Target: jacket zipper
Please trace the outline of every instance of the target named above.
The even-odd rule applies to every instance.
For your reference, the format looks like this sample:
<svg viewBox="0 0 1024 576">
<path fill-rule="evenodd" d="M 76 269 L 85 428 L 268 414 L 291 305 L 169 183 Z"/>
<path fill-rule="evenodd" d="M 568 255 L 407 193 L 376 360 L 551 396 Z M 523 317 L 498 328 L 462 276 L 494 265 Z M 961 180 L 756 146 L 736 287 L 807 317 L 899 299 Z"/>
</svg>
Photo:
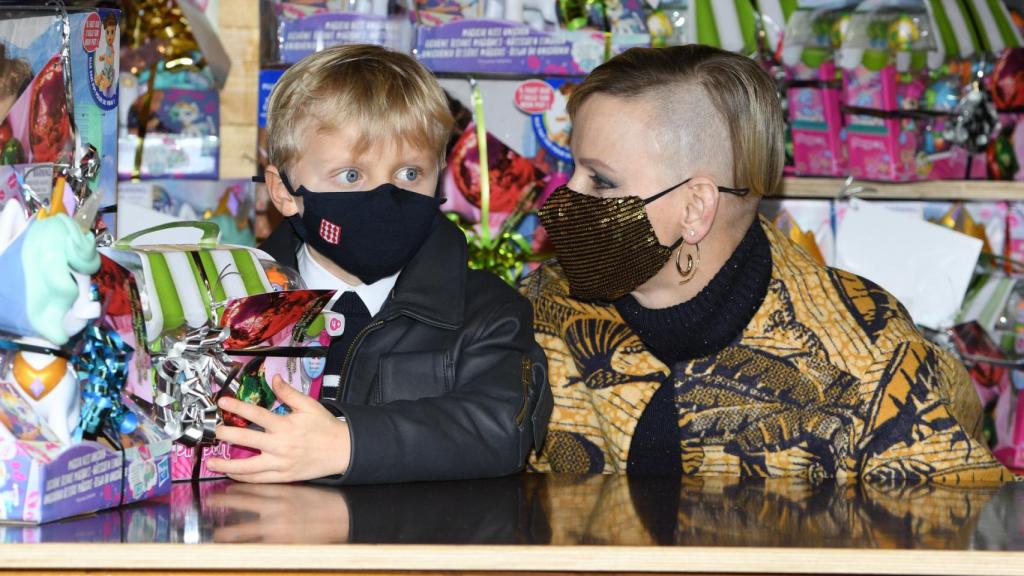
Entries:
<svg viewBox="0 0 1024 576">
<path fill-rule="evenodd" d="M 348 371 L 351 360 L 355 352 L 365 337 L 368 333 L 375 330 L 384 324 L 385 320 L 378 320 L 367 325 L 354 339 L 347 352 L 342 365 L 340 373 L 340 386 L 337 399 L 338 402 L 344 402 L 345 394 L 347 390 L 348 378 Z"/>
</svg>

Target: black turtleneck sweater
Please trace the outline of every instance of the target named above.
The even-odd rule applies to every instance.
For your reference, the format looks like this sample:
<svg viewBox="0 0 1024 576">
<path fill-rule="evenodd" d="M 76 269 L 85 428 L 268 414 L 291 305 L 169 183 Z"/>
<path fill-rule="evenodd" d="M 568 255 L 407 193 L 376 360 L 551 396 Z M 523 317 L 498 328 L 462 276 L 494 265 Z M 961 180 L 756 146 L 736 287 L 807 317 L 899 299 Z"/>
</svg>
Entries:
<svg viewBox="0 0 1024 576">
<path fill-rule="evenodd" d="M 714 354 L 738 340 L 764 300 L 771 276 L 772 265 L 770 244 L 759 220 L 756 219 L 732 255 L 707 286 L 689 301 L 665 309 L 646 309 L 630 294 L 617 301 L 615 305 L 625 321 L 654 355 L 671 368 L 680 363 Z M 627 465 L 628 474 L 677 475 L 681 473 L 681 461 L 678 415 L 674 399 L 674 378 L 670 375 L 657 390 L 642 415 L 633 434 Z"/>
</svg>

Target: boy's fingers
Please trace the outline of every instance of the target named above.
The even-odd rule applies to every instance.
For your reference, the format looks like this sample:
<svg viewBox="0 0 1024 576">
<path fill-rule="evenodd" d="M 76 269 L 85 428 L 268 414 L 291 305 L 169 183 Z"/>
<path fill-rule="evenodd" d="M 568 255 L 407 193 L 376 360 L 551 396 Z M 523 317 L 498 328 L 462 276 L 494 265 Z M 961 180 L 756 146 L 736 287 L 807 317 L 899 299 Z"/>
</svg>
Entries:
<svg viewBox="0 0 1024 576">
<path fill-rule="evenodd" d="M 234 398 L 224 397 L 218 401 L 218 406 L 222 409 L 233 413 L 269 431 L 273 430 L 281 417 L 263 408 Z"/>
<path fill-rule="evenodd" d="M 208 461 L 207 466 L 210 470 L 227 475 L 233 478 L 237 475 L 247 476 L 252 475 L 275 471 L 276 469 L 271 459 L 266 454 L 262 454 L 248 458 L 229 460 L 219 458 Z"/>
<path fill-rule="evenodd" d="M 288 384 L 279 376 L 274 376 L 272 383 L 272 387 L 275 394 L 280 401 L 292 409 L 293 412 L 302 411 L 306 411 L 314 406 L 318 407 L 319 403 L 308 396 L 300 392 Z"/>
<path fill-rule="evenodd" d="M 251 448 L 262 452 L 267 450 L 270 439 L 268 434 L 254 430 L 232 426 L 227 426 L 223 425 L 217 427 L 216 434 L 217 439 L 235 445 Z"/>
<path fill-rule="evenodd" d="M 240 482 L 255 483 L 282 483 L 289 482 L 280 471 L 263 471 L 252 473 L 231 473 L 227 475 L 232 479 Z"/>
</svg>

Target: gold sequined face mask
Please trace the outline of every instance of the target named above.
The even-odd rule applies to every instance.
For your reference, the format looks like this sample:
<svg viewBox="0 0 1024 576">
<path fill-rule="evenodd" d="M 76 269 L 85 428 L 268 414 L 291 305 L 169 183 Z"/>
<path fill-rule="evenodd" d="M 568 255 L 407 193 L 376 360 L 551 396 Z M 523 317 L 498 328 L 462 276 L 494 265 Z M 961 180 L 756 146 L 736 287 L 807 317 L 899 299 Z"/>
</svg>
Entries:
<svg viewBox="0 0 1024 576">
<path fill-rule="evenodd" d="M 611 301 L 619 299 L 646 282 L 658 272 L 669 259 L 674 249 L 680 245 L 682 238 L 669 247 L 660 244 L 644 207 L 687 183 L 689 179 L 646 199 L 635 196 L 612 198 L 600 198 L 579 193 L 563 186 L 555 191 L 540 210 L 540 217 L 568 280 L 571 294 L 578 299 Z"/>
</svg>

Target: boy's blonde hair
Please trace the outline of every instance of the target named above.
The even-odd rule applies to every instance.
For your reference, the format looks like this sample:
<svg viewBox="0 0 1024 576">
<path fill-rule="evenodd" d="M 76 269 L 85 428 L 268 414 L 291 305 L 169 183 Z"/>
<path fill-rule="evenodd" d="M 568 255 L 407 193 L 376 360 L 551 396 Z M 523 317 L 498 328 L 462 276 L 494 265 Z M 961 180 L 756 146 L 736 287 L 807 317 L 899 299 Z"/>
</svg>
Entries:
<svg viewBox="0 0 1024 576">
<path fill-rule="evenodd" d="M 568 100 L 568 112 L 574 119 L 584 102 L 595 93 L 624 98 L 642 98 L 650 100 L 662 116 L 659 131 L 681 146 L 676 151 L 681 162 L 698 165 L 686 169 L 715 169 L 732 178 L 732 182 L 718 184 L 750 189 L 751 193 L 760 196 L 772 196 L 780 186 L 784 164 L 783 117 L 774 82 L 762 68 L 750 58 L 704 45 L 686 45 L 663 48 L 636 48 L 628 50 L 598 67 L 577 87 Z"/>
<path fill-rule="evenodd" d="M 283 171 L 291 167 L 300 152 L 302 134 L 308 129 L 329 130 L 348 124 L 358 127 L 360 136 L 355 153 L 362 153 L 372 145 L 382 141 L 394 140 L 432 151 L 443 164 L 446 145 L 454 122 L 443 91 L 432 75 L 410 56 L 373 45 L 342 45 L 328 48 L 304 58 L 284 73 L 271 94 L 267 111 L 268 161 Z"/>
</svg>

